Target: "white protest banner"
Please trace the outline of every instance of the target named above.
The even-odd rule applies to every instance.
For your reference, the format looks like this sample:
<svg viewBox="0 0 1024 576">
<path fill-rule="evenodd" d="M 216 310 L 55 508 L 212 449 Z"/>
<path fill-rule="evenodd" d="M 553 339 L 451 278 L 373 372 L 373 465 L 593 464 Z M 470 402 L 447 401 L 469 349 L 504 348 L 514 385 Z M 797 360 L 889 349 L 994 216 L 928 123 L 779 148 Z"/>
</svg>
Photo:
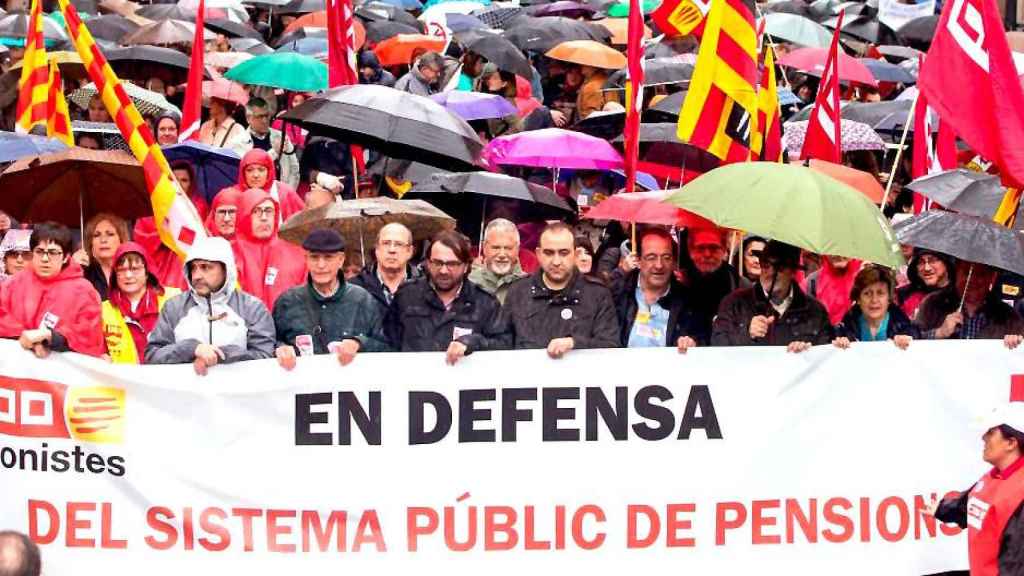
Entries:
<svg viewBox="0 0 1024 576">
<path fill-rule="evenodd" d="M 1004 349 L 1001 342 L 915 342 L 904 352 L 887 343 L 857 344 L 845 352 L 826 346 L 795 355 L 778 348 L 707 348 L 681 355 L 671 349 L 574 351 L 556 362 L 540 351 L 476 353 L 450 368 L 441 354 L 364 354 L 342 369 L 332 357 L 301 358 L 292 373 L 267 360 L 214 368 L 207 377 L 195 377 L 191 366 L 114 366 L 70 353 L 37 360 L 10 341 L 0 341 L 0 527 L 26 531 L 42 546 L 47 576 L 118 573 L 137 566 L 149 574 L 328 574 L 783 573 L 911 575 L 966 568 L 965 534 L 917 514 L 933 496 L 965 489 L 986 471 L 976 419 L 1008 396 L 1011 377 L 1024 373 L 1024 354 Z"/>
<path fill-rule="evenodd" d="M 893 30 L 897 30 L 911 20 L 935 14 L 935 0 L 904 1 L 900 0 L 879 0 L 878 9 L 878 20 Z"/>
</svg>

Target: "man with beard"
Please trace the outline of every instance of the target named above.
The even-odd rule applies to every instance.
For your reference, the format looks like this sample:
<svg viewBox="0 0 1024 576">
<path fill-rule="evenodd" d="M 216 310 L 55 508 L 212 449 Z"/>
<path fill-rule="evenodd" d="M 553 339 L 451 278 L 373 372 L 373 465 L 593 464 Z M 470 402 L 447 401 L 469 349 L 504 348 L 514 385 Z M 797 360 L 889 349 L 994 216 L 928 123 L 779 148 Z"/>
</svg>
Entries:
<svg viewBox="0 0 1024 576">
<path fill-rule="evenodd" d="M 509 286 L 516 281 L 527 276 L 520 266 L 519 258 L 520 236 L 514 223 L 504 218 L 497 218 L 488 223 L 485 229 L 481 254 L 484 264 L 474 266 L 468 278 L 482 289 L 495 296 L 500 303 L 504 302 Z"/>
<path fill-rule="evenodd" d="M 685 268 L 684 283 L 690 291 L 694 308 L 708 319 L 713 318 L 724 298 L 737 289 L 751 286 L 747 280 L 739 276 L 733 267 L 726 262 L 727 251 L 723 231 L 717 228 L 698 228 L 687 231 L 687 248 L 692 265 Z"/>
<path fill-rule="evenodd" d="M 472 260 L 470 243 L 466 237 L 454 231 L 443 231 L 435 235 L 427 252 L 427 276 L 403 285 L 397 292 L 385 320 L 385 333 L 395 348 L 404 352 L 444 351 L 448 364 L 454 364 L 463 357 L 475 351 L 508 347 L 506 335 L 497 329 L 497 319 L 500 306 L 494 297 L 465 278 Z"/>
</svg>

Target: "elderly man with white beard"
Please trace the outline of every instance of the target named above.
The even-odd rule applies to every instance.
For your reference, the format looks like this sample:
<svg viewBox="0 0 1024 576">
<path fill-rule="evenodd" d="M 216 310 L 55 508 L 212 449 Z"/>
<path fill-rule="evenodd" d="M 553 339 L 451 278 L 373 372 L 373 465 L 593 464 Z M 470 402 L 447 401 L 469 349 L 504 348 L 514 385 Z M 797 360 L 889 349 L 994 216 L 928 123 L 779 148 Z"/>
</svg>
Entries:
<svg viewBox="0 0 1024 576">
<path fill-rule="evenodd" d="M 500 303 L 504 303 L 508 288 L 514 282 L 529 275 L 522 270 L 519 260 L 520 236 L 515 224 L 508 219 L 498 218 L 488 223 L 485 229 L 481 253 L 483 264 L 474 266 L 468 278 L 482 289 L 495 296 Z"/>
</svg>

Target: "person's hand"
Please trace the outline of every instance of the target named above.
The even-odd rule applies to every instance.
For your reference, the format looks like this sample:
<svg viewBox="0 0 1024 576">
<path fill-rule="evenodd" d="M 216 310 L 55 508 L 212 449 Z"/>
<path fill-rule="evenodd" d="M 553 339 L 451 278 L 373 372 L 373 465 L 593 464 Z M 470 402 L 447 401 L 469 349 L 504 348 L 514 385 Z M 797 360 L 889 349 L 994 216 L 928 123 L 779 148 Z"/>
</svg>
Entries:
<svg viewBox="0 0 1024 576">
<path fill-rule="evenodd" d="M 562 112 L 557 110 L 550 110 L 550 114 L 553 124 L 557 127 L 564 127 L 567 123 L 567 119 L 566 115 Z"/>
<path fill-rule="evenodd" d="M 775 320 L 774 316 L 769 316 L 760 315 L 752 317 L 749 328 L 749 335 L 751 339 L 758 339 L 766 336 L 770 326 Z"/>
<path fill-rule="evenodd" d="M 831 342 L 836 348 L 845 350 L 849 348 L 851 343 L 848 337 L 837 337 Z"/>
<path fill-rule="evenodd" d="M 345 339 L 335 348 L 335 355 L 341 365 L 342 366 L 346 366 L 352 362 L 356 356 L 361 346 L 359 341 L 354 339 Z"/>
<path fill-rule="evenodd" d="M 336 194 L 342 190 L 342 181 L 340 177 L 323 172 L 319 172 L 316 177 L 315 182 L 322 187 Z"/>
<path fill-rule="evenodd" d="M 460 359 L 464 357 L 468 348 L 465 344 L 457 341 L 452 341 L 449 346 L 446 352 L 446 361 L 448 365 L 455 365 Z"/>
<path fill-rule="evenodd" d="M 550 341 L 547 350 L 549 357 L 556 359 L 561 358 L 566 353 L 574 348 L 574 341 L 572 337 L 564 337 L 562 338 L 556 338 Z"/>
<path fill-rule="evenodd" d="M 963 317 L 961 312 L 957 311 L 947 315 L 942 324 L 935 332 L 935 337 L 939 339 L 945 339 L 950 337 L 962 323 Z"/>
<path fill-rule="evenodd" d="M 26 330 L 22 332 L 19 338 L 19 343 L 25 350 L 32 350 L 36 345 L 48 343 L 52 337 L 52 334 L 50 330 L 46 328 L 40 328 L 38 329 Z"/>
<path fill-rule="evenodd" d="M 895 335 L 892 340 L 897 348 L 902 350 L 906 350 L 909 346 L 913 339 L 910 335 Z"/>
<path fill-rule="evenodd" d="M 1024 335 L 1016 334 L 1009 334 L 1004 337 L 1004 346 L 1008 349 L 1013 350 L 1019 346 L 1024 340 Z"/>
<path fill-rule="evenodd" d="M 787 347 L 787 352 L 792 353 L 800 353 L 805 351 L 811 348 L 812 344 L 810 342 L 800 341 L 789 342 L 789 344 Z"/>
<path fill-rule="evenodd" d="M 941 502 L 939 498 L 933 496 L 931 500 L 928 505 L 923 508 L 919 509 L 919 513 L 926 518 L 933 518 L 937 512 L 937 510 Z"/>
<path fill-rule="evenodd" d="M 677 343 L 677 352 L 684 354 L 691 348 L 697 347 L 696 341 L 692 338 L 688 336 L 683 336 L 678 338 Z"/>
<path fill-rule="evenodd" d="M 224 354 L 218 347 L 208 344 L 199 344 L 194 353 L 196 360 L 200 360 L 204 363 L 206 367 L 211 367 L 217 364 L 219 361 L 224 359 Z"/>
<path fill-rule="evenodd" d="M 281 345 L 275 351 L 275 356 L 277 359 L 279 366 L 288 371 L 291 371 L 296 365 L 296 355 L 294 347 L 287 345 Z"/>
<path fill-rule="evenodd" d="M 72 254 L 72 259 L 80 265 L 80 266 L 85 267 L 89 265 L 90 261 L 89 255 L 81 248 L 76 251 Z"/>
</svg>

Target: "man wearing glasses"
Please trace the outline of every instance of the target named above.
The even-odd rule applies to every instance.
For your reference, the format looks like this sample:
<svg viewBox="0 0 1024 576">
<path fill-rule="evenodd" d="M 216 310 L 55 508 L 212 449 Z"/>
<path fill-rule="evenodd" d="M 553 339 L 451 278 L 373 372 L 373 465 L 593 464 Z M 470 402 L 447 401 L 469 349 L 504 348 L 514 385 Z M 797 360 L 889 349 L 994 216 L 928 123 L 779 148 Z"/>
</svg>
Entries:
<svg viewBox="0 0 1024 576">
<path fill-rule="evenodd" d="M 381 228 L 378 233 L 374 252 L 375 263 L 364 267 L 363 271 L 351 280 L 352 284 L 362 287 L 370 293 L 380 305 L 383 313 L 390 307 L 394 295 L 403 284 L 414 280 L 420 276 L 420 271 L 409 263 L 413 255 L 413 237 L 411 231 L 401 223 L 390 223 Z"/>
<path fill-rule="evenodd" d="M 30 243 L 32 258 L 31 271 L 17 275 L 4 284 L 0 297 L 0 337 L 18 339 L 23 348 L 34 353 L 38 357 L 45 357 L 52 351 L 73 351 L 100 357 L 105 351 L 104 342 L 100 328 L 100 297 L 89 282 L 84 279 L 81 267 L 70 257 L 72 244 L 70 231 L 64 226 L 53 223 L 42 223 L 34 229 Z"/>
<path fill-rule="evenodd" d="M 266 151 L 274 161 L 279 180 L 294 189 L 299 185 L 299 165 L 294 146 L 290 139 L 279 130 L 271 128 L 270 108 L 265 100 L 259 97 L 250 99 L 245 108 L 249 132 L 254 148 Z"/>
<path fill-rule="evenodd" d="M 410 71 L 404 75 L 395 83 L 394 88 L 398 90 L 422 96 L 429 96 L 440 91 L 442 78 L 444 74 L 445 66 L 444 58 L 436 52 L 426 52 L 417 60 Z"/>
<path fill-rule="evenodd" d="M 464 356 L 478 350 L 508 348 L 507 335 L 498 328 L 497 321 L 500 308 L 496 298 L 467 279 L 472 257 L 469 239 L 456 231 L 443 231 L 434 236 L 427 254 L 427 277 L 405 284 L 396 294 L 385 321 L 385 332 L 394 347 L 401 351 L 409 352 L 444 351 L 448 364 L 454 364 Z"/>
<path fill-rule="evenodd" d="M 751 285 L 746 279 L 740 277 L 734 268 L 726 262 L 727 252 L 723 229 L 710 227 L 689 229 L 687 236 L 687 247 L 692 266 L 687 267 L 683 283 L 690 289 L 694 307 L 708 318 L 714 317 L 722 300 L 738 288 L 745 288 Z"/>
</svg>

